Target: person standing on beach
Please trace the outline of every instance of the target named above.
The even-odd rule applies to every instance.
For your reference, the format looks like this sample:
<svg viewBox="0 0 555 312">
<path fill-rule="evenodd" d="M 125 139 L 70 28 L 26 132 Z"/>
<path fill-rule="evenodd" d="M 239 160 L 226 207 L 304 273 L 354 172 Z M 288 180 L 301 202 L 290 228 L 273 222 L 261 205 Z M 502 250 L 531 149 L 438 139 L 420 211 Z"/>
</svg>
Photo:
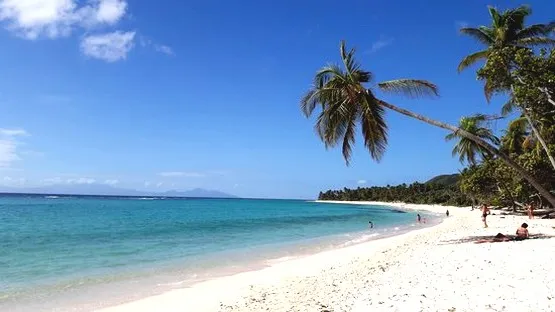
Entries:
<svg viewBox="0 0 555 312">
<path fill-rule="evenodd" d="M 481 208 L 482 216 L 482 222 L 484 223 L 484 227 L 487 228 L 488 228 L 487 220 L 486 220 L 489 213 L 489 209 L 486 204 L 483 204 Z"/>
<path fill-rule="evenodd" d="M 449 213 L 450 214 L 448 209 L 446 212 L 446 216 L 449 217 Z"/>
<path fill-rule="evenodd" d="M 529 219 L 534 219 L 534 204 L 532 201 L 528 207 L 528 213 Z"/>
<path fill-rule="evenodd" d="M 420 214 L 417 214 L 417 222 L 420 223 L 421 223 L 421 218 Z"/>
</svg>

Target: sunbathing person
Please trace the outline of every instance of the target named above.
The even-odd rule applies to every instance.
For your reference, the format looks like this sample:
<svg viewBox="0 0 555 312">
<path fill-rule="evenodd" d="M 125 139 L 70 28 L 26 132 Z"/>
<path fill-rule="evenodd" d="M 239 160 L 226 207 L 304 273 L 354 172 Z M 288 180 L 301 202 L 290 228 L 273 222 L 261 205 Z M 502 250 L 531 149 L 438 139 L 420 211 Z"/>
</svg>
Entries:
<svg viewBox="0 0 555 312">
<path fill-rule="evenodd" d="M 516 237 L 514 237 L 500 233 L 499 233 L 492 238 L 490 239 L 484 239 L 476 241 L 477 244 L 482 243 L 504 242 L 513 241 L 519 241 L 524 240 L 529 238 L 528 226 L 525 222 L 517 229 L 516 233 Z"/>
<path fill-rule="evenodd" d="M 516 240 L 521 240 L 529 238 L 529 233 L 527 227 L 528 229 L 528 224 L 524 223 L 523 223 L 520 228 L 517 229 L 516 234 Z"/>
</svg>

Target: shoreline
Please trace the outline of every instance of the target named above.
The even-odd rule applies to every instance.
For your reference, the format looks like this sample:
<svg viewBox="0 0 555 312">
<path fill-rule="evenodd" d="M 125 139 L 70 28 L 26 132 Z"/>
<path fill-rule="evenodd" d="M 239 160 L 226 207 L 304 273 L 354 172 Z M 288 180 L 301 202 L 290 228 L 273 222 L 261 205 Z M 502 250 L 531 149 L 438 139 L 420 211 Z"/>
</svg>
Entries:
<svg viewBox="0 0 555 312">
<path fill-rule="evenodd" d="M 529 220 L 525 217 L 496 215 L 489 217 L 490 228 L 485 229 L 481 227 L 479 212 L 465 208 L 395 203 L 380 203 L 384 205 L 405 209 L 444 213 L 446 209 L 450 210 L 451 216 L 438 225 L 408 232 L 404 234 L 323 252 L 298 259 L 287 260 L 261 270 L 247 272 L 203 282 L 188 288 L 174 290 L 159 295 L 99 310 L 106 312 L 149 311 L 366 311 L 372 310 L 387 311 L 517 311 L 542 311 L 555 310 L 555 269 L 549 263 L 555 257 L 555 224 L 549 220 Z M 499 232 L 512 235 L 518 225 L 526 220 L 530 225 L 530 233 L 546 235 L 545 239 L 535 239 L 519 242 L 473 244 L 475 239 L 482 236 L 492 236 Z M 358 205 L 375 203 L 350 202 Z"/>
<path fill-rule="evenodd" d="M 398 233 L 381 234 L 366 241 L 343 245 L 334 246 L 333 249 L 322 250 L 307 254 L 276 259 L 267 259 L 267 267 L 260 267 L 230 275 L 217 277 L 196 283 L 187 287 L 170 290 L 160 294 L 116 305 L 103 308 L 97 311 L 110 312 L 141 311 L 150 311 L 163 307 L 162 311 L 180 311 L 184 310 L 205 311 L 221 311 L 220 301 L 232 300 L 243 295 L 251 289 L 251 285 L 271 285 L 272 281 L 276 282 L 283 278 L 293 278 L 299 276 L 307 276 L 311 271 L 314 275 L 317 271 L 333 265 L 340 254 L 355 256 L 364 250 L 373 249 L 377 253 L 391 243 L 397 241 L 402 241 L 406 235 L 414 235 L 415 232 L 428 231 L 434 227 L 440 225 L 441 221 L 436 223 L 424 224 L 420 228 L 408 229 Z M 420 211 L 437 214 L 439 210 L 433 206 L 423 205 L 409 205 L 402 203 L 370 202 L 315 201 L 314 201 L 322 203 L 385 206 L 397 209 L 411 211 Z M 229 291 L 229 285 L 234 285 L 233 293 Z M 220 297 L 219 301 L 208 297 Z"/>
</svg>

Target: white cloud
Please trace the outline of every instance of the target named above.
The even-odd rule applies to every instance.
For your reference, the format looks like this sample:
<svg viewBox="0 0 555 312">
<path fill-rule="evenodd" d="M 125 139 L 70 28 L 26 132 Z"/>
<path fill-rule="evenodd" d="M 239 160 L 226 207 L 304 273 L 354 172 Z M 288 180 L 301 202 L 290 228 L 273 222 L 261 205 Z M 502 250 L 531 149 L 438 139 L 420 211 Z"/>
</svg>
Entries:
<svg viewBox="0 0 555 312">
<path fill-rule="evenodd" d="M 157 183 L 156 187 L 158 187 L 158 188 L 162 186 L 163 184 L 163 182 L 158 182 L 160 183 Z"/>
<path fill-rule="evenodd" d="M 25 130 L 21 129 L 8 129 L 0 128 L 0 168 L 7 168 L 11 167 L 13 163 L 22 159 L 19 155 L 18 148 L 18 142 L 14 137 L 21 136 L 27 136 L 28 134 Z"/>
<path fill-rule="evenodd" d="M 71 179 L 67 179 L 66 182 L 68 184 L 93 184 L 97 181 L 95 179 L 89 178 L 85 178 L 81 177 L 83 178 Z"/>
<path fill-rule="evenodd" d="M 127 8 L 127 2 L 124 0 L 91 0 L 85 5 L 79 6 L 77 0 L 0 0 L 0 21 L 7 23 L 7 28 L 24 37 L 24 38 L 33 40 L 43 36 L 50 38 L 56 38 L 70 35 L 73 29 L 79 26 L 87 28 L 105 25 L 114 25 L 125 15 Z"/>
<path fill-rule="evenodd" d="M 120 0 L 99 0 L 98 6 L 96 7 L 96 11 L 94 15 L 93 14 L 94 18 L 97 23 L 104 23 L 112 25 L 116 23 L 125 15 L 127 7 L 126 1 Z"/>
<path fill-rule="evenodd" d="M 368 182 L 366 180 L 360 179 L 362 180 L 358 180 L 357 183 L 357 184 L 362 185 L 362 184 L 366 184 Z"/>
<path fill-rule="evenodd" d="M 394 40 L 393 38 L 389 38 L 384 36 L 383 35 L 380 39 L 374 42 L 371 47 L 367 52 L 370 53 L 374 53 L 392 44 Z"/>
<path fill-rule="evenodd" d="M 164 45 L 155 45 L 155 47 L 154 47 L 157 52 L 164 53 L 164 54 L 172 56 L 175 55 L 175 54 L 172 48 L 168 46 Z"/>
<path fill-rule="evenodd" d="M 151 182 L 147 181 L 144 182 L 144 187 L 149 187 L 151 184 Z"/>
<path fill-rule="evenodd" d="M 111 186 L 115 185 L 119 183 L 119 180 L 115 179 L 107 179 L 109 180 L 105 180 L 104 183 L 104 184 L 111 185 Z"/>
<path fill-rule="evenodd" d="M 176 171 L 172 172 L 162 172 L 158 174 L 159 176 L 166 177 L 185 177 L 196 178 L 205 177 L 206 175 L 202 173 L 194 172 L 187 172 Z"/>
<path fill-rule="evenodd" d="M 113 62 L 126 59 L 127 55 L 134 45 L 135 32 L 125 32 L 118 31 L 99 35 L 92 35 L 84 38 L 81 43 L 81 50 L 87 56 L 99 59 L 109 62 Z"/>
</svg>

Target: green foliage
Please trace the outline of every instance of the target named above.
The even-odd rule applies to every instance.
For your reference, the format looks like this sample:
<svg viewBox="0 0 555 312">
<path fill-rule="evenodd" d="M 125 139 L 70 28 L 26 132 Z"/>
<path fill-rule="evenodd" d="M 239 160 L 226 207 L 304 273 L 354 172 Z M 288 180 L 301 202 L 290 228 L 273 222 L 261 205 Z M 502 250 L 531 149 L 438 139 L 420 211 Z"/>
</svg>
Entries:
<svg viewBox="0 0 555 312">
<path fill-rule="evenodd" d="M 343 190 L 330 190 L 319 193 L 319 200 L 364 201 L 369 201 L 400 202 L 420 204 L 437 204 L 461 206 L 466 206 L 471 205 L 471 199 L 467 196 L 461 193 L 457 184 L 426 183 L 415 182 L 409 185 L 404 184 L 393 186 L 361 188 L 353 189 L 344 188 Z M 429 181 L 448 179 L 453 179 L 454 175 L 436 177 Z"/>
</svg>

